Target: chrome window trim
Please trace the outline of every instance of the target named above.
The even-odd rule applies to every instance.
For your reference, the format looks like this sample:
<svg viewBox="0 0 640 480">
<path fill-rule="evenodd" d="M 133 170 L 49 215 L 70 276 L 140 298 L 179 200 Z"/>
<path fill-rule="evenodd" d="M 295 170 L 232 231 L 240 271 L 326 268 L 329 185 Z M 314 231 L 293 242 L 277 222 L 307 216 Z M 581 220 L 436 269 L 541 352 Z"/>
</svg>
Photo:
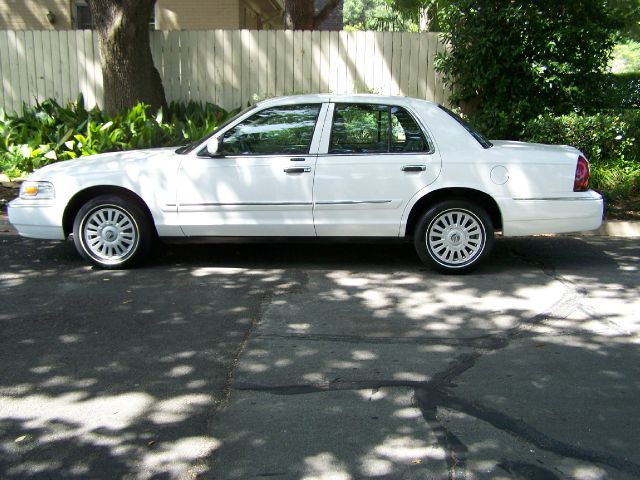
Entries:
<svg viewBox="0 0 640 480">
<path fill-rule="evenodd" d="M 285 154 L 279 153 L 277 154 L 243 154 L 225 155 L 217 157 L 211 157 L 207 155 L 199 155 L 198 158 L 208 158 L 214 160 L 219 160 L 223 161 L 229 159 L 237 159 L 268 158 L 272 158 L 276 159 L 285 158 L 303 158 L 306 160 L 311 160 L 318 155 L 310 153 L 302 154 L 293 154 L 295 153 Z"/>
<path fill-rule="evenodd" d="M 434 151 L 430 152 L 398 152 L 376 153 L 330 153 L 318 154 L 317 157 L 321 158 L 325 157 L 329 157 L 362 156 L 406 156 L 410 155 L 415 156 L 423 156 L 432 155 L 436 152 Z"/>
</svg>

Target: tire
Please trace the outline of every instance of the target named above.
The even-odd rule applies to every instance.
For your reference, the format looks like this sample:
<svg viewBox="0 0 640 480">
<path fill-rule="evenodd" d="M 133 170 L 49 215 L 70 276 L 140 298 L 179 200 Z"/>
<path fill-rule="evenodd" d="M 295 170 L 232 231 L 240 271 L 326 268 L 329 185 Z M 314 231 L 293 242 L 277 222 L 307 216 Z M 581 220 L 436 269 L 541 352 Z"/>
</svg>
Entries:
<svg viewBox="0 0 640 480">
<path fill-rule="evenodd" d="M 494 240 L 494 228 L 491 220 L 485 210 L 471 203 L 460 200 L 449 200 L 437 204 L 428 210 L 422 217 L 417 226 L 414 237 L 414 245 L 418 255 L 423 262 L 441 272 L 451 274 L 465 273 L 474 269 L 490 254 Z"/>
<path fill-rule="evenodd" d="M 73 231 L 74 244 L 81 256 L 93 264 L 103 269 L 123 269 L 128 268 L 138 263 L 149 253 L 153 238 L 153 228 L 150 217 L 135 201 L 119 195 L 101 195 L 90 200 L 81 207 L 74 220 Z"/>
</svg>

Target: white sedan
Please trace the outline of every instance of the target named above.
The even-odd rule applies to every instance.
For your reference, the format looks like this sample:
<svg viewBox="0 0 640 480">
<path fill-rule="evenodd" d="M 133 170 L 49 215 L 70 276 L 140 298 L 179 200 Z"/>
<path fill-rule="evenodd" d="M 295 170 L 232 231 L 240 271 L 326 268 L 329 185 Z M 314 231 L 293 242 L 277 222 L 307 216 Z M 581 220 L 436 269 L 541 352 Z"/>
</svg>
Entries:
<svg viewBox="0 0 640 480">
<path fill-rule="evenodd" d="M 581 152 L 571 147 L 486 140 L 444 107 L 418 99 L 369 95 L 323 95 L 286 96 L 267 100 L 245 110 L 204 139 L 184 147 L 108 153 L 50 165 L 33 173 L 22 185 L 20 196 L 9 204 L 9 219 L 22 236 L 44 239 L 65 239 L 72 234 L 78 253 L 97 266 L 108 269 L 129 267 L 146 256 L 154 240 L 254 237 L 372 237 L 411 239 L 421 260 L 439 270 L 451 273 L 470 271 L 489 255 L 496 231 L 508 236 L 583 231 L 600 227 L 604 202 L 599 194 L 589 189 L 589 164 Z"/>
</svg>

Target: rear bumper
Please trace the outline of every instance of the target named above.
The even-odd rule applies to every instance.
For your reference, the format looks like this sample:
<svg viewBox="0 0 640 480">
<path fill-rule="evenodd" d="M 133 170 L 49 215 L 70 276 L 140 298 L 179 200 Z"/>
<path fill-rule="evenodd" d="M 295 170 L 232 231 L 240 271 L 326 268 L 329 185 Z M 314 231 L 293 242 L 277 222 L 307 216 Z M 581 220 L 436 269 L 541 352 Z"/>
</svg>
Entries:
<svg viewBox="0 0 640 480">
<path fill-rule="evenodd" d="M 17 199 L 9 203 L 8 208 L 8 214 L 9 222 L 12 224 L 19 234 L 25 237 L 41 239 L 64 240 L 65 237 L 61 223 L 62 214 L 55 204 L 47 202 L 37 202 L 31 201 L 27 202 Z"/>
<path fill-rule="evenodd" d="M 503 216 L 503 236 L 522 236 L 542 234 L 580 232 L 598 229 L 602 225 L 604 206 L 602 196 L 593 190 L 569 197 L 547 198 L 524 198 L 506 199 L 499 202 Z"/>
</svg>

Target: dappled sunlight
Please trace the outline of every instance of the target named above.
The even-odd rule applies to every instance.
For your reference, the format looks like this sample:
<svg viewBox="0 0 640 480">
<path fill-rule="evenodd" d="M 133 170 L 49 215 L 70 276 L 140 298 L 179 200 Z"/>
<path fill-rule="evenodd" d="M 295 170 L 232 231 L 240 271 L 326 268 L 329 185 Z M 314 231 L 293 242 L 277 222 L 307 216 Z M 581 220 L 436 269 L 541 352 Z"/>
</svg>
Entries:
<svg viewBox="0 0 640 480">
<path fill-rule="evenodd" d="M 424 440 L 401 436 L 394 436 L 385 439 L 383 444 L 374 448 L 375 454 L 386 458 L 395 462 L 406 462 L 420 460 L 431 457 L 444 460 L 444 452 L 440 449 L 427 444 Z M 417 418 L 415 417 L 403 417 L 406 418 Z M 422 415 L 418 411 L 418 416 Z"/>
<path fill-rule="evenodd" d="M 408 267 L 362 267 L 327 269 L 314 266 L 305 270 L 304 288 L 276 295 L 267 307 L 237 373 L 237 400 L 262 395 L 297 403 L 296 395 L 304 396 L 308 410 L 314 412 L 315 395 L 352 391 L 376 411 L 369 419 L 385 418 L 387 429 L 390 417 L 406 423 L 376 440 L 358 429 L 358 438 L 366 439 L 360 449 L 352 446 L 341 456 L 341 436 L 328 432 L 321 433 L 322 441 L 335 441 L 332 460 L 323 469 L 355 477 L 398 474 L 408 465 L 425 467 L 431 473 L 452 462 L 444 439 L 461 434 L 466 449 L 459 470 L 473 476 L 475 471 L 506 479 L 525 472 L 544 475 L 551 470 L 562 473 L 558 478 L 581 478 L 577 472 L 607 472 L 589 462 L 590 452 L 611 451 L 611 457 L 598 453 L 607 467 L 630 473 L 635 467 L 615 458 L 616 449 L 632 452 L 633 434 L 623 429 L 618 411 L 622 401 L 640 394 L 635 365 L 637 360 L 638 327 L 618 328 L 636 319 L 638 288 L 631 278 L 590 276 L 590 269 L 571 274 L 588 253 L 600 272 L 612 259 L 581 241 L 544 239 L 508 241 L 513 252 L 507 269 L 461 277 L 443 277 Z M 427 431 L 416 437 L 414 429 L 423 423 L 424 401 L 394 404 L 392 412 L 379 407 L 390 399 L 389 389 L 366 390 L 365 385 L 431 385 L 453 368 L 461 368 L 450 395 L 435 412 L 448 434 L 430 440 Z M 575 259 L 546 260 L 546 248 L 559 241 L 573 243 Z M 323 408 L 348 423 L 347 403 L 340 402 Z M 524 439 L 514 443 L 508 422 L 526 419 L 522 426 Z M 291 463 L 286 472 L 309 472 L 306 457 Z M 278 419 L 280 427 L 301 442 L 306 435 L 289 430 L 294 420 Z M 537 429 L 542 429 L 556 441 L 540 449 Z M 235 479 L 258 472 L 249 465 L 241 462 Z M 233 463 L 241 460 L 223 446 L 220 455 Z M 248 370 L 256 367 L 252 352 L 259 352 L 259 372 Z M 544 258 L 542 263 L 528 264 L 533 255 Z M 356 434 L 345 425 L 341 427 L 342 435 Z M 538 247 L 534 253 L 522 249 L 521 245 Z M 551 263 L 561 263 L 562 274 L 551 267 Z M 604 397 L 614 402 L 603 407 Z M 570 444 L 580 438 L 574 452 Z"/>
<path fill-rule="evenodd" d="M 574 469 L 573 474 L 574 478 L 582 480 L 603 480 L 610 477 L 609 476 L 606 471 L 602 469 L 595 466 L 582 466 Z"/>
<path fill-rule="evenodd" d="M 149 395 L 142 393 L 129 393 L 92 399 L 86 399 L 86 395 L 80 391 L 72 393 L 68 393 L 55 397 L 50 397 L 43 395 L 30 395 L 20 398 L 13 398 L 9 395 L 5 395 L 0 412 L 0 416 L 6 421 L 10 419 L 20 419 L 26 429 L 42 429 L 50 423 L 55 424 L 61 422 L 74 428 L 66 428 L 66 436 L 90 435 L 93 430 L 100 428 L 112 430 L 119 430 L 127 427 L 148 410 L 154 401 Z M 60 436 L 61 432 L 55 431 L 51 437 L 46 434 L 35 440 L 44 443 Z M 39 409 L 42 403 L 46 404 L 46 410 Z M 101 436 L 97 434 L 96 439 Z"/>
<path fill-rule="evenodd" d="M 640 393 L 640 370 L 637 272 L 638 248 L 629 241 L 614 242 L 617 248 L 603 249 L 598 239 L 543 238 L 499 240 L 490 262 L 474 275 L 441 276 L 423 268 L 405 246 L 214 245 L 164 248 L 159 258 L 139 270 L 107 272 L 84 266 L 68 243 L 33 242 L 41 268 L 30 258 L 12 258 L 12 243 L 2 252 L 5 269 L 0 275 L 4 356 L 0 387 L 0 456 L 12 465 L 3 475 L 10 479 L 61 472 L 69 476 L 99 477 L 101 465 L 109 463 L 116 475 L 175 477 L 190 472 L 228 479 L 267 475 L 295 478 L 358 478 L 369 477 L 446 478 L 453 462 L 465 475 L 510 479 L 529 473 L 553 472 L 559 478 L 633 478 L 637 434 L 628 427 L 629 407 Z M 228 399 L 222 392 L 244 337 L 247 341 L 232 373 Z M 558 244 L 569 245 L 570 257 L 557 250 Z"/>
<path fill-rule="evenodd" d="M 13 243 L 4 241 L 2 252 L 4 268 L 0 282 L 0 301 L 4 307 L 0 320 L 3 325 L 3 364 L 0 407 L 2 478 L 27 478 L 36 474 L 91 477 L 104 477 L 103 465 L 109 465 L 109 475 L 120 477 L 133 474 L 140 479 L 156 475 L 183 476 L 220 444 L 207 430 L 209 416 L 222 399 L 226 373 L 266 291 L 288 288 L 282 280 L 282 269 L 208 268 L 208 264 L 173 266 L 164 274 L 153 268 L 130 271 L 100 271 L 84 265 L 68 242 L 23 242 L 32 243 L 37 260 L 12 256 Z"/>
<path fill-rule="evenodd" d="M 530 279 L 531 284 L 514 289 L 512 295 L 505 297 L 500 290 L 482 288 L 482 295 L 478 295 L 478 288 L 481 284 L 474 281 L 463 283 L 457 279 L 444 278 L 439 284 L 422 287 L 424 280 L 414 274 L 369 274 L 338 271 L 333 271 L 326 276 L 342 288 L 319 292 L 318 296 L 325 300 L 346 302 L 355 297 L 361 299 L 363 306 L 370 311 L 373 317 L 387 320 L 395 315 L 401 315 L 407 319 L 416 320 L 415 329 L 406 333 L 415 336 L 429 332 L 433 334 L 446 334 L 458 330 L 463 325 L 468 328 L 471 320 L 479 329 L 490 331 L 512 328 L 516 325 L 523 312 L 528 309 L 530 316 L 534 316 L 543 305 L 551 306 L 562 297 L 563 290 L 562 285 L 557 282 L 540 281 L 540 275 L 525 277 Z M 522 276 L 513 275 L 514 283 L 523 280 Z M 457 315 L 451 305 L 460 305 L 460 311 Z M 447 315 L 442 315 L 443 308 L 447 308 Z M 500 310 L 496 310 L 496 305 L 500 305 Z M 439 317 L 447 321 L 438 321 Z M 426 323 L 420 325 L 420 320 Z M 485 279 L 479 278 L 480 283 Z"/>
<path fill-rule="evenodd" d="M 205 408 L 215 400 L 212 396 L 203 394 L 192 394 L 190 395 L 183 395 L 158 402 L 153 406 L 152 410 L 149 414 L 149 418 L 153 423 L 160 424 L 175 423 L 184 421 L 189 418 L 191 413 L 194 408 Z"/>
<path fill-rule="evenodd" d="M 304 480 L 349 480 L 353 478 L 348 472 L 346 465 L 342 465 L 331 452 L 323 452 L 322 453 L 305 459 L 306 469 L 308 472 L 301 478 Z"/>
<path fill-rule="evenodd" d="M 220 446 L 221 441 L 212 437 L 203 436 L 199 437 L 193 437 L 183 438 L 175 442 L 161 442 L 153 447 L 156 451 L 149 452 L 144 454 L 139 469 L 149 473 L 139 475 L 139 478 L 156 478 L 157 475 L 170 475 L 174 478 L 184 475 L 185 471 L 192 474 L 197 472 L 197 467 L 193 468 L 197 461 L 209 455 Z"/>
<path fill-rule="evenodd" d="M 444 49 L 437 33 L 363 32 L 328 31 L 236 30 L 180 31 L 152 31 L 150 39 L 153 61 L 161 77 L 168 102 L 181 101 L 212 102 L 226 109 L 233 109 L 262 98 L 295 93 L 372 93 L 411 96 L 447 104 L 449 95 L 441 75 L 434 70 L 435 56 Z M 11 69 L 6 58 L 2 58 L 2 65 L 10 74 L 3 76 L 4 110 L 17 112 L 24 102 L 32 104 L 45 98 L 56 98 L 59 103 L 75 100 L 81 92 L 88 108 L 103 105 L 104 89 L 97 34 L 91 30 L 75 31 L 64 28 L 58 31 L 0 31 L 0 44 L 5 44 L 7 57 L 12 58 Z M 175 26 L 174 11 L 162 8 L 161 23 L 170 28 Z M 71 22 L 68 5 L 56 12 L 56 17 L 65 19 L 58 26 Z M 52 27 L 41 13 L 29 19 L 28 23 Z M 41 58 L 40 62 L 29 62 L 29 55 Z"/>
</svg>

